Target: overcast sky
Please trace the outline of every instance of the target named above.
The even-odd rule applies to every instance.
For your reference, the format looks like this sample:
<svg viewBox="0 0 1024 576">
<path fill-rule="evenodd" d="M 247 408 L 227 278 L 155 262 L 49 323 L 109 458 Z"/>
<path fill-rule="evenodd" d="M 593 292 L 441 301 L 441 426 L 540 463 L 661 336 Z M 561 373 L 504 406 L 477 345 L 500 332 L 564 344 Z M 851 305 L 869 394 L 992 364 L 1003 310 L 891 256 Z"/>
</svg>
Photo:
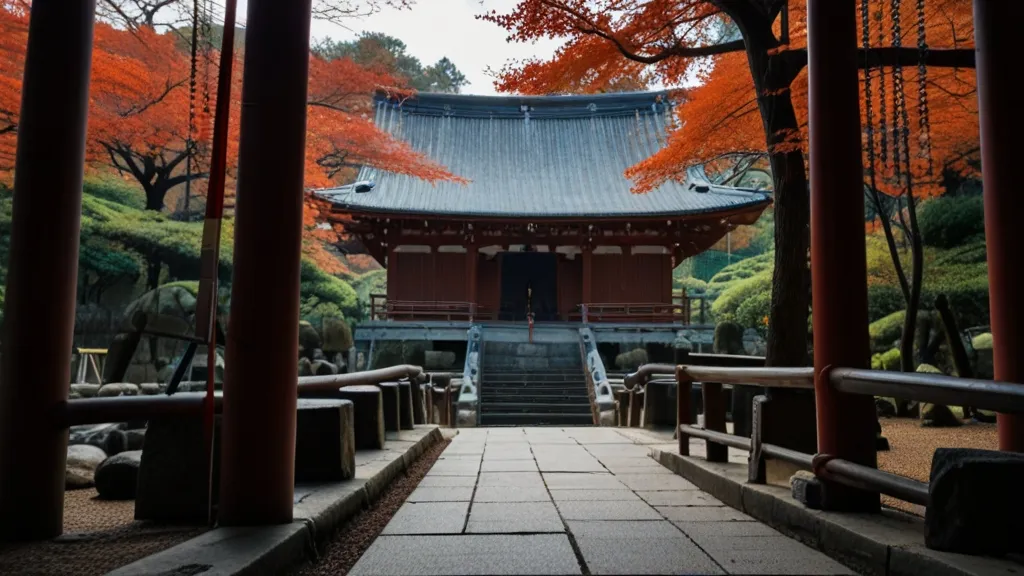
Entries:
<svg viewBox="0 0 1024 576">
<path fill-rule="evenodd" d="M 400 39 L 408 45 L 408 53 L 420 59 L 424 65 L 432 64 L 442 57 L 448 56 L 466 76 L 470 84 L 462 90 L 468 94 L 495 94 L 492 79 L 486 75 L 487 68 L 499 69 L 509 60 L 533 57 L 550 57 L 559 43 L 554 41 L 547 41 L 534 44 L 511 44 L 506 42 L 506 33 L 496 25 L 478 20 L 474 16 L 493 9 L 501 13 L 511 11 L 517 0 L 417 0 L 411 9 L 401 11 L 389 8 L 367 18 L 351 20 L 349 30 L 326 22 L 314 21 L 312 25 L 312 36 L 316 39 L 327 37 L 343 40 L 354 38 L 361 32 L 382 32 Z M 246 10 L 246 0 L 238 0 L 239 21 L 244 21 Z"/>
</svg>

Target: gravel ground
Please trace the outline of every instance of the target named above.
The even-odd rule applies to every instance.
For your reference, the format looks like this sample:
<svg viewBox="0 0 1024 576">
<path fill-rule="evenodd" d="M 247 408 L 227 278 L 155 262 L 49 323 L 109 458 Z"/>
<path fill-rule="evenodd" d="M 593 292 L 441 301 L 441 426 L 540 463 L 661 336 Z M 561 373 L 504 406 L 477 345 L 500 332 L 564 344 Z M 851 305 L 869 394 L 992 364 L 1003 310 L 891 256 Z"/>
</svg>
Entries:
<svg viewBox="0 0 1024 576">
<path fill-rule="evenodd" d="M 342 576 L 348 572 L 373 542 L 426 474 L 450 442 L 446 439 L 429 449 L 414 463 L 407 469 L 405 475 L 394 480 L 377 502 L 357 515 L 333 534 L 317 562 L 305 564 L 292 573 L 293 576 L 309 576 L 318 575 Z"/>
<path fill-rule="evenodd" d="M 0 574 L 49 576 L 66 575 L 100 575 L 144 557 L 169 548 L 202 533 L 207 528 L 158 526 L 134 521 L 134 501 L 105 501 L 97 499 L 95 489 L 65 491 L 64 536 L 50 541 L 0 546 Z"/>
<path fill-rule="evenodd" d="M 997 433 L 995 424 L 969 423 L 957 428 L 922 428 L 917 419 L 897 418 L 880 418 L 883 435 L 889 440 L 891 451 L 878 452 L 878 464 L 880 469 L 925 482 L 929 480 L 932 457 L 936 448 L 942 447 L 973 448 L 997 450 Z M 886 496 L 882 496 L 883 504 L 923 516 L 923 508 Z"/>
</svg>

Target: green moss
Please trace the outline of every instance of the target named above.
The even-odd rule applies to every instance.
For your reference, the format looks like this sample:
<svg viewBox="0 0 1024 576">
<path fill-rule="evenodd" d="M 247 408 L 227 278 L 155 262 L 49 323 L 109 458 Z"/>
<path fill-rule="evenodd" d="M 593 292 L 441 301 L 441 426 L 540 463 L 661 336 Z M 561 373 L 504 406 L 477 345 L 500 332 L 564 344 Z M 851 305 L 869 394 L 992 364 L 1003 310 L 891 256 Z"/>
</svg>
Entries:
<svg viewBox="0 0 1024 576">
<path fill-rule="evenodd" d="M 771 284 L 771 271 L 764 271 L 755 275 L 732 284 L 717 297 L 712 305 L 712 310 L 718 320 L 723 321 L 738 321 L 739 307 L 752 298 L 759 297 L 763 303 L 764 293 L 770 298 Z"/>
<path fill-rule="evenodd" d="M 976 336 L 972 339 L 971 343 L 974 350 L 991 350 L 993 347 L 992 333 L 984 333 Z"/>
<path fill-rule="evenodd" d="M 879 369 L 890 371 L 900 371 L 901 355 L 899 349 L 894 348 L 879 355 Z"/>
</svg>

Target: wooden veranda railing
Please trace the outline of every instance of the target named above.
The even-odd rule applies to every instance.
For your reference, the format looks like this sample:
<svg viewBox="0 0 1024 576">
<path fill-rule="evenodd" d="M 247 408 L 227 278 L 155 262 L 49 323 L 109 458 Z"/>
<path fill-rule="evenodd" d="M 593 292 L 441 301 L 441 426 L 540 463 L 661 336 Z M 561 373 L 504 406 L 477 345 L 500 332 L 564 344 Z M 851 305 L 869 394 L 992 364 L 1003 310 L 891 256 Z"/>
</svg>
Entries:
<svg viewBox="0 0 1024 576">
<path fill-rule="evenodd" d="M 723 385 L 814 390 L 814 368 L 739 368 L 681 365 L 650 364 L 625 377 L 624 384 L 631 393 L 620 396 L 630 406 L 622 411 L 634 412 L 633 403 L 642 398 L 645 383 L 668 376 L 673 377 L 677 386 L 678 451 L 682 455 L 689 455 L 689 437 L 702 438 L 708 443 L 707 461 L 727 462 L 727 447 L 750 451 L 748 483 L 765 483 L 764 462 L 769 459 L 778 459 L 814 472 L 819 477 L 862 490 L 874 491 L 921 506 L 929 505 L 929 484 L 824 454 L 808 454 L 762 441 L 759 412 L 755 409 L 751 438 L 727 433 Z M 827 373 L 828 384 L 838 391 L 848 394 L 891 397 L 947 405 L 964 405 L 1011 414 L 1024 413 L 1024 385 L 920 373 L 900 373 L 862 369 L 834 368 Z M 695 426 L 691 410 L 691 387 L 698 383 L 702 386 L 704 427 Z"/>
<path fill-rule="evenodd" d="M 495 317 L 494 311 L 486 307 L 473 302 L 451 301 L 419 301 L 390 299 L 384 294 L 375 294 L 370 296 L 370 320 L 425 320 L 458 321 L 491 320 Z"/>
</svg>

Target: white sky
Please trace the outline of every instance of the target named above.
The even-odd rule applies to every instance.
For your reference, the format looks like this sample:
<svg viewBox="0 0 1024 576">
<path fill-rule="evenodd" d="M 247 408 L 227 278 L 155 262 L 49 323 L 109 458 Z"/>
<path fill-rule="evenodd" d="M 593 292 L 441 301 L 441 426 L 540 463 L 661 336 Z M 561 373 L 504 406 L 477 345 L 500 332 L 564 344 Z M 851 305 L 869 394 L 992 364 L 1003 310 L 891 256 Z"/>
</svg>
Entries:
<svg viewBox="0 0 1024 576">
<path fill-rule="evenodd" d="M 367 18 L 351 20 L 348 29 L 320 21 L 313 21 L 311 34 L 314 39 L 329 37 L 340 40 L 352 39 L 362 32 L 382 32 L 406 42 L 409 54 L 418 58 L 426 66 L 445 56 L 452 60 L 470 83 L 461 91 L 467 94 L 495 94 L 492 78 L 485 74 L 488 67 L 497 70 L 507 61 L 532 57 L 549 58 L 560 43 L 556 41 L 544 41 L 533 44 L 511 44 L 506 41 L 506 32 L 492 23 L 477 20 L 474 16 L 492 10 L 507 14 L 516 4 L 516 0 L 417 0 L 411 9 L 401 11 L 385 7 L 382 11 Z M 238 0 L 238 20 L 244 23 L 247 0 Z"/>
</svg>

